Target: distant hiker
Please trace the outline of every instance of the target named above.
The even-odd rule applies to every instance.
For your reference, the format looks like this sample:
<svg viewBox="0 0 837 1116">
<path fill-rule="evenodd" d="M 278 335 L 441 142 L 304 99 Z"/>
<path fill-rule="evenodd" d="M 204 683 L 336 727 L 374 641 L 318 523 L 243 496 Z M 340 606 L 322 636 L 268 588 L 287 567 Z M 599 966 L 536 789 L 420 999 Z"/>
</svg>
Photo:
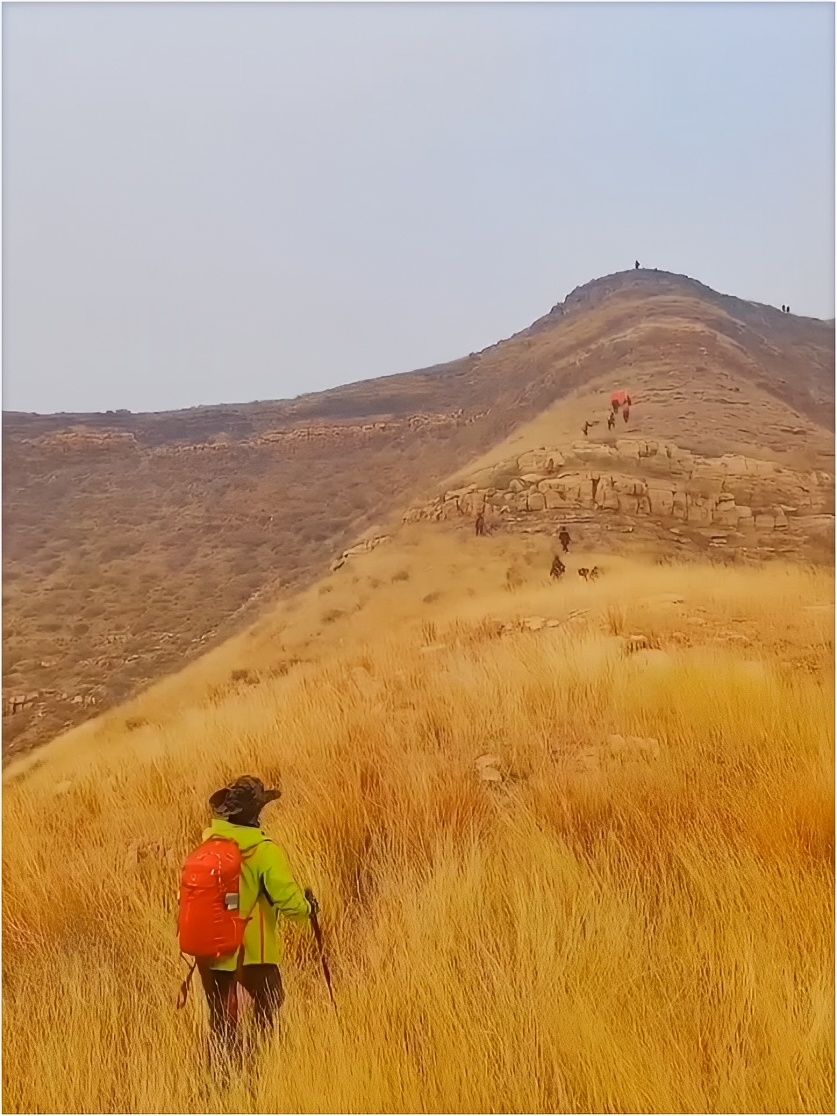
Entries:
<svg viewBox="0 0 837 1116">
<path fill-rule="evenodd" d="M 791 310 L 790 305 L 786 306 L 786 313 L 790 314 Z"/>
<path fill-rule="evenodd" d="M 587 436 L 589 428 L 590 428 L 591 424 L 587 421 L 585 421 L 582 427 L 583 432 L 585 436 Z"/>
<path fill-rule="evenodd" d="M 784 314 L 786 312 L 786 308 L 784 304 L 783 304 L 781 308 L 781 310 Z"/>
<path fill-rule="evenodd" d="M 566 567 L 559 556 L 555 554 L 550 570 L 550 578 L 559 579 L 565 573 Z"/>
<path fill-rule="evenodd" d="M 182 877 L 179 926 L 181 951 L 194 956 L 208 1004 L 212 1049 L 240 1056 L 241 1038 L 238 1026 L 238 983 L 242 984 L 253 1000 L 255 1022 L 264 1036 L 276 1022 L 284 997 L 279 965 L 282 956 L 281 941 L 277 940 L 278 915 L 297 921 L 306 921 L 317 913 L 316 899 L 310 903 L 293 879 L 284 850 L 261 831 L 259 817 L 265 806 L 282 795 L 278 789 L 266 789 L 260 778 L 244 776 L 214 793 L 208 801 L 216 817 L 203 835 L 204 843 L 187 858 Z M 180 1007 L 185 1003 L 191 972 L 181 991 Z"/>
<path fill-rule="evenodd" d="M 546 470 L 547 474 L 552 474 L 555 469 L 555 465 L 554 460 L 551 456 L 547 461 Z"/>
<path fill-rule="evenodd" d="M 616 420 L 615 418 L 615 414 L 612 410 L 608 416 L 607 423 L 608 429 L 610 430 L 614 429 Z"/>
<path fill-rule="evenodd" d="M 640 264 L 638 260 L 636 260 L 635 263 L 635 269 L 639 269 L 640 268 Z"/>
<path fill-rule="evenodd" d="M 485 536 L 485 523 L 484 510 L 480 510 L 476 518 L 475 525 L 475 532 L 476 536 Z"/>
<path fill-rule="evenodd" d="M 630 407 L 626 404 L 622 411 L 622 416 L 625 423 L 627 423 L 629 419 L 630 411 Z"/>
<path fill-rule="evenodd" d="M 563 526 L 558 535 L 558 539 L 561 544 L 564 553 L 568 553 L 571 540 L 571 538 L 565 526 Z"/>
</svg>

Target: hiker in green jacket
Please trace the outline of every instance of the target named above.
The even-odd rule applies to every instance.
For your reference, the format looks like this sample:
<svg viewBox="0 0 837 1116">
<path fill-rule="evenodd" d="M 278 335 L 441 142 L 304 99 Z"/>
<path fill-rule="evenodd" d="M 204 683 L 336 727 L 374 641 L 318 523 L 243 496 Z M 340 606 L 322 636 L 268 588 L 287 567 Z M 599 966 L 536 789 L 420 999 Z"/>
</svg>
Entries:
<svg viewBox="0 0 837 1116">
<path fill-rule="evenodd" d="M 228 1048 L 238 1048 L 240 1041 L 237 1025 L 238 1013 L 238 983 L 242 984 L 253 1000 L 255 1020 L 263 1034 L 276 1023 L 284 997 L 279 965 L 282 959 L 281 926 L 277 927 L 279 915 L 295 921 L 307 921 L 316 911 L 316 902 L 309 902 L 294 880 L 284 850 L 260 830 L 260 815 L 265 806 L 281 796 L 281 791 L 265 788 L 261 780 L 252 776 L 244 776 L 214 793 L 208 801 L 216 817 L 203 835 L 205 841 L 213 836 L 235 840 L 242 852 L 239 900 L 241 912 L 253 912 L 245 930 L 242 951 L 214 962 L 199 962 L 198 969 L 208 1004 L 212 1036 Z"/>
</svg>

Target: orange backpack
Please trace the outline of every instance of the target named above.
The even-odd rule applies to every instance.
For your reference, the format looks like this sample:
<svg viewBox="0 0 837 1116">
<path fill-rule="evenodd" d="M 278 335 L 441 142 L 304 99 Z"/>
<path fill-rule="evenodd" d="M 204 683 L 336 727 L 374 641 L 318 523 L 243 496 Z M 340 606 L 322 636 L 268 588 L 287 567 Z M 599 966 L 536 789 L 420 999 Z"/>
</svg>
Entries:
<svg viewBox="0 0 837 1116">
<path fill-rule="evenodd" d="M 244 934 L 249 918 L 241 918 L 239 888 L 243 856 L 235 840 L 213 836 L 189 854 L 182 869 L 178 926 L 181 953 L 195 957 L 195 962 L 181 990 L 179 1007 L 184 1005 L 195 964 L 199 961 L 212 962 L 236 953 L 242 948 Z"/>
</svg>

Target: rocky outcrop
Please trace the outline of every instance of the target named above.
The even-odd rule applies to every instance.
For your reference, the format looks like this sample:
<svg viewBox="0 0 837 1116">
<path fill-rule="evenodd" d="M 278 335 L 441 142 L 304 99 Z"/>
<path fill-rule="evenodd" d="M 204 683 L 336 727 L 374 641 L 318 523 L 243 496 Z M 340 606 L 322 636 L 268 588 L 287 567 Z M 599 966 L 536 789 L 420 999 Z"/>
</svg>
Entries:
<svg viewBox="0 0 837 1116">
<path fill-rule="evenodd" d="M 99 451 L 138 450 L 138 445 L 134 433 L 108 429 L 98 430 L 80 428 L 44 435 L 35 439 L 20 439 L 23 445 L 34 446 L 64 453 Z"/>
<path fill-rule="evenodd" d="M 768 461 L 732 454 L 703 459 L 669 442 L 620 437 L 615 443 L 578 442 L 568 447 L 539 447 L 498 465 L 489 476 L 483 471 L 476 482 L 449 490 L 423 506 L 409 510 L 404 521 L 439 520 L 474 515 L 485 507 L 500 516 L 511 513 L 583 509 L 673 520 L 699 527 L 719 526 L 737 531 L 764 533 L 787 530 L 791 519 L 825 515 L 833 511 L 834 477 L 824 472 L 800 473 Z"/>
<path fill-rule="evenodd" d="M 487 410 L 466 414 L 462 408 L 448 413 L 416 413 L 403 417 L 391 417 L 365 422 L 324 422 L 313 424 L 295 423 L 286 427 L 265 430 L 241 442 L 232 441 L 229 437 L 218 436 L 204 442 L 160 446 L 151 451 L 154 456 L 165 456 L 224 451 L 228 451 L 238 446 L 286 448 L 292 451 L 298 446 L 317 445 L 325 448 L 353 444 L 363 444 L 382 436 L 391 438 L 409 432 L 462 427 L 470 425 L 485 417 Z"/>
<path fill-rule="evenodd" d="M 390 536 L 386 535 L 378 535 L 367 538 L 347 549 L 336 559 L 331 563 L 331 570 L 335 571 L 339 569 L 344 565 L 346 561 L 352 557 L 369 552 L 387 541 Z"/>
<path fill-rule="evenodd" d="M 48 701 L 69 702 L 70 705 L 88 708 L 97 705 L 97 696 L 91 693 L 77 694 L 70 698 L 67 693 L 59 693 L 53 689 L 45 689 L 38 691 L 31 691 L 27 693 L 18 693 L 6 698 L 3 704 L 3 716 L 10 716 L 25 710 L 31 710 L 41 706 Z"/>
<path fill-rule="evenodd" d="M 6 699 L 4 706 L 4 714 L 11 715 L 25 709 L 33 707 L 39 699 L 40 695 L 39 691 L 33 691 L 28 693 L 13 695 Z"/>
</svg>

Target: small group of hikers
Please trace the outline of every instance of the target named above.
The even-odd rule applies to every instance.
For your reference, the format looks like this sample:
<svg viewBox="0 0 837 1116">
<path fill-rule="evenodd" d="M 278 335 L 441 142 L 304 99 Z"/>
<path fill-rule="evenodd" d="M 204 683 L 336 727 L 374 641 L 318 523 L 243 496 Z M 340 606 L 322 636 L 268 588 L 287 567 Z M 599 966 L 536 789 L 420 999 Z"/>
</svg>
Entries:
<svg viewBox="0 0 837 1116">
<path fill-rule="evenodd" d="M 236 1057 L 241 1055 L 238 988 L 241 984 L 252 1000 L 254 1023 L 263 1037 L 276 1025 L 284 994 L 280 971 L 282 952 L 280 919 L 312 923 L 319 940 L 318 905 L 311 891 L 303 892 L 294 880 L 284 850 L 260 829 L 260 816 L 265 807 L 282 796 L 280 790 L 268 788 L 255 776 L 243 776 L 210 796 L 209 805 L 215 817 L 203 834 L 204 842 L 186 859 L 181 880 L 179 930 L 181 951 L 194 957 L 193 967 L 182 987 L 179 1006 L 185 1005 L 192 973 L 197 968 L 209 1008 L 210 1058 L 217 1052 Z"/>
<path fill-rule="evenodd" d="M 611 409 L 607 417 L 607 427 L 610 432 L 615 428 L 617 416 L 621 408 L 623 420 L 626 425 L 629 421 L 632 402 L 630 395 L 624 392 L 616 392 L 611 399 Z M 582 430 L 585 437 L 587 437 L 589 429 L 598 424 L 598 420 L 591 421 L 587 420 L 582 424 Z"/>
<path fill-rule="evenodd" d="M 556 580 L 560 579 L 566 571 L 566 566 L 559 555 L 555 554 L 553 558 L 549 573 L 550 577 Z M 602 573 L 597 565 L 592 567 L 580 567 L 576 572 L 584 581 L 597 580 Z M 558 536 L 564 554 L 568 553 L 570 544 L 572 540 L 566 526 L 562 526 Z"/>
<path fill-rule="evenodd" d="M 550 577 L 557 580 L 565 573 L 566 567 L 560 556 L 556 554 L 553 559 L 550 569 Z M 558 536 L 558 540 L 561 545 L 563 553 L 567 555 L 572 539 L 565 525 L 561 527 Z"/>
<path fill-rule="evenodd" d="M 607 421 L 608 429 L 611 430 L 615 427 L 617 414 L 621 408 L 621 411 L 624 423 L 628 423 L 630 416 L 630 411 L 632 404 L 631 396 L 625 392 L 616 392 L 611 398 L 611 409 Z"/>
</svg>

